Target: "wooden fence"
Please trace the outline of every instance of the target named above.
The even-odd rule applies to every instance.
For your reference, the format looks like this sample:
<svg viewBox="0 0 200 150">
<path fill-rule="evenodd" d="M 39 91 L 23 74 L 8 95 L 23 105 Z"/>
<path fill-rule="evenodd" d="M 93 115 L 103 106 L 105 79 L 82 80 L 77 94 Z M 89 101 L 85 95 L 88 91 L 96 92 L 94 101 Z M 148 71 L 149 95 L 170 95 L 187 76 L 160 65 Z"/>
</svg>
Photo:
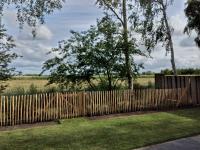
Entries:
<svg viewBox="0 0 200 150">
<path fill-rule="evenodd" d="M 196 105 L 200 105 L 200 76 L 167 76 L 161 74 L 157 74 L 155 77 L 155 87 L 158 89 L 168 89 L 181 88 L 185 88 L 190 92 L 191 98 L 194 104 Z"/>
<path fill-rule="evenodd" d="M 168 110 L 183 106 L 193 105 L 189 94 L 187 90 L 182 88 L 183 89 L 150 89 L 136 90 L 114 91 L 85 92 L 63 93 L 41 94 L 32 95 L 12 96 L 0 96 L 0 126 L 10 126 L 14 125 L 32 123 L 48 121 L 59 119 L 76 118 L 74 117 L 88 116 L 105 115 L 110 114 L 128 112 L 144 111 L 157 110 Z"/>
</svg>

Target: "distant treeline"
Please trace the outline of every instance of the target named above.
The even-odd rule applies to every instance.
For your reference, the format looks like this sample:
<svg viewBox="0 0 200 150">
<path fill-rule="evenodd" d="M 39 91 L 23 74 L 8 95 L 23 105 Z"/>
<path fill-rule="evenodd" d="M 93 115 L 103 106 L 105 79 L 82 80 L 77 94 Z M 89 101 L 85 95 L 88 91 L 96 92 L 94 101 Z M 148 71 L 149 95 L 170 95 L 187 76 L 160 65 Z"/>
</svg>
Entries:
<svg viewBox="0 0 200 150">
<path fill-rule="evenodd" d="M 141 76 L 142 75 L 155 75 L 155 72 L 149 71 L 145 72 L 143 72 L 139 75 Z"/>
<path fill-rule="evenodd" d="M 187 68 L 185 69 L 177 69 L 177 74 L 180 75 L 200 75 L 200 69 L 194 68 Z M 161 73 L 162 74 L 169 75 L 173 75 L 173 73 L 171 69 L 164 69 L 166 70 L 161 70 L 160 74 Z M 144 72 L 140 75 L 154 75 L 155 73 L 156 72 L 148 71 L 146 72 Z"/>
<path fill-rule="evenodd" d="M 30 79 L 37 80 L 42 80 L 46 79 L 44 80 L 48 79 L 48 75 L 44 75 L 32 74 L 26 74 L 24 75 L 16 76 L 11 79 L 16 80 L 25 80 L 23 79 L 32 80 Z"/>
<path fill-rule="evenodd" d="M 200 69 L 188 68 L 186 69 L 177 69 L 177 74 L 180 75 L 200 75 Z M 164 69 L 166 70 L 162 70 L 161 73 L 167 75 L 173 75 L 173 74 L 172 70 L 168 69 Z"/>
</svg>

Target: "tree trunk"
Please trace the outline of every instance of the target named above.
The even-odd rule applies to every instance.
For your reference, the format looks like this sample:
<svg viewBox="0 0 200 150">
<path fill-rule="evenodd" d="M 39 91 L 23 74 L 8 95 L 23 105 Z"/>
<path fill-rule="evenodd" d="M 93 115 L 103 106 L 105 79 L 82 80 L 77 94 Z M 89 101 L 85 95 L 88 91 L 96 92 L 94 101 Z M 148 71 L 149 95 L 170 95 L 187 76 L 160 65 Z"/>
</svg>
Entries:
<svg viewBox="0 0 200 150">
<path fill-rule="evenodd" d="M 112 85 L 112 78 L 110 77 L 108 78 L 109 82 L 109 91 L 113 90 Z"/>
<path fill-rule="evenodd" d="M 128 28 L 127 11 L 126 0 L 123 0 L 123 23 L 124 21 L 123 26 L 123 33 L 124 47 L 125 61 L 126 69 L 126 73 L 128 81 L 128 87 L 129 89 L 133 89 L 132 73 L 130 58 L 129 46 L 128 41 Z"/>
<path fill-rule="evenodd" d="M 108 89 L 109 91 L 113 90 L 112 85 L 112 76 L 110 71 L 107 67 L 106 75 L 107 73 L 108 83 Z"/>
<path fill-rule="evenodd" d="M 164 18 L 167 30 L 167 34 L 169 42 L 170 49 L 171 55 L 171 62 L 173 73 L 176 77 L 177 75 L 177 73 L 175 61 L 175 57 L 173 44 L 171 32 L 167 17 L 166 10 L 166 6 L 165 6 L 163 1 L 162 0 L 163 12 Z"/>
</svg>

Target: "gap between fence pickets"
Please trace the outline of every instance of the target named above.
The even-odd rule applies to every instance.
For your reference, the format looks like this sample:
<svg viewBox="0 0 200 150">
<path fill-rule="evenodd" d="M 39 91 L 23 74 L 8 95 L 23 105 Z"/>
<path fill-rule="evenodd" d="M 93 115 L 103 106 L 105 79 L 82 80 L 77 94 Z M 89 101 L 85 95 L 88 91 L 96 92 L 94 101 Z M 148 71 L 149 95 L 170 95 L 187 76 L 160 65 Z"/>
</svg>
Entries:
<svg viewBox="0 0 200 150">
<path fill-rule="evenodd" d="M 9 96 L 0 96 L 0 126 L 6 126 L 11 125 L 11 126 L 19 124 L 32 123 L 49 121 L 57 119 L 62 119 L 73 118 L 83 116 L 87 116 L 104 115 L 116 113 L 131 112 L 141 111 L 173 109 L 182 105 L 189 105 L 185 99 L 191 97 L 191 92 L 187 92 L 188 88 L 180 89 L 150 89 L 128 90 L 105 91 L 89 92 L 77 92 L 55 93 L 46 93 L 31 95 Z"/>
</svg>

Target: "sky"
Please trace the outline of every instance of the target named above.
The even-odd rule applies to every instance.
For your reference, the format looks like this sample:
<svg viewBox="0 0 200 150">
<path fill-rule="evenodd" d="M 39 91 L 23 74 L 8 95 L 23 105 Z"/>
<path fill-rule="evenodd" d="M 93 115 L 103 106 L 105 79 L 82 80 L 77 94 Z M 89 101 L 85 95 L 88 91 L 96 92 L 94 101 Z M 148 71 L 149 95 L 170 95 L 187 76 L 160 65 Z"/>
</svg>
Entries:
<svg viewBox="0 0 200 150">
<path fill-rule="evenodd" d="M 16 48 L 12 50 L 24 57 L 19 58 L 12 63 L 12 66 L 16 67 L 18 71 L 22 71 L 24 75 L 25 74 L 39 74 L 42 70 L 42 66 L 45 60 L 53 57 L 47 54 L 52 48 L 57 46 L 58 41 L 69 38 L 70 36 L 70 30 L 81 31 L 87 30 L 90 26 L 96 24 L 96 20 L 102 16 L 102 10 L 97 7 L 94 0 L 67 0 L 62 9 L 58 11 L 56 11 L 51 15 L 46 17 L 45 24 L 38 27 L 37 32 L 37 37 L 33 40 L 30 27 L 25 25 L 23 30 L 18 29 L 18 23 L 16 20 L 16 10 L 9 8 L 6 10 L 3 18 L 3 22 L 8 30 L 8 33 L 14 37 L 16 46 Z M 189 37 L 183 34 L 183 31 L 186 24 L 186 19 L 184 14 L 185 0 L 175 0 L 174 5 L 169 8 L 168 12 L 170 23 L 174 29 L 173 38 L 175 53 L 175 57 L 176 63 L 178 68 L 190 68 L 188 67 L 200 68 L 200 49 L 197 48 L 194 42 L 195 33 Z M 171 68 L 170 55 L 166 55 L 165 48 L 161 46 L 157 46 L 151 54 L 152 58 L 135 57 L 135 61 L 138 63 L 144 63 L 145 68 L 140 71 L 151 71 L 160 72 L 160 70 L 167 68 Z"/>
</svg>

